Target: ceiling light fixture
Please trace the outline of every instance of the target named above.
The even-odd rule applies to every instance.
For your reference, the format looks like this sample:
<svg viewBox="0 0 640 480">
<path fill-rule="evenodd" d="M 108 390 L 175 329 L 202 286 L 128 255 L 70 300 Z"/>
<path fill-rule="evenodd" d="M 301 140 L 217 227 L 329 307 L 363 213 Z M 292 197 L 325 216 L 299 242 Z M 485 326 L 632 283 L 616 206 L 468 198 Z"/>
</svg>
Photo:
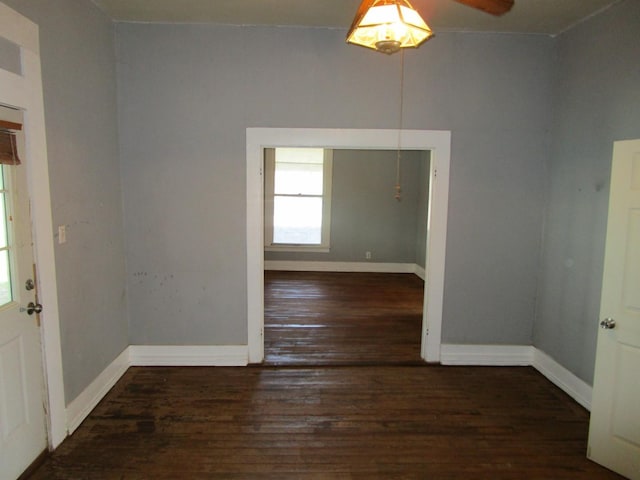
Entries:
<svg viewBox="0 0 640 480">
<path fill-rule="evenodd" d="M 402 48 L 416 48 L 433 36 L 433 32 L 420 15 L 407 0 L 362 0 L 347 36 L 347 42 L 376 50 L 383 53 L 390 54 L 397 52 Z"/>
</svg>

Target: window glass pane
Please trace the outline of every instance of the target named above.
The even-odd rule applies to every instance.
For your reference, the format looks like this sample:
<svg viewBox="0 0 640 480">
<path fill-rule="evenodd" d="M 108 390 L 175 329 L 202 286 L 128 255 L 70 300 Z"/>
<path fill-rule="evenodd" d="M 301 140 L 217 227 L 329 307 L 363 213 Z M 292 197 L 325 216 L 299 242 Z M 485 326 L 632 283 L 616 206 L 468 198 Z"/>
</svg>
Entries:
<svg viewBox="0 0 640 480">
<path fill-rule="evenodd" d="M 0 253 L 0 306 L 7 304 L 13 300 L 11 288 L 11 280 L 10 269 L 9 254 L 8 250 L 2 250 Z"/>
<path fill-rule="evenodd" d="M 5 167 L 3 166 L 1 166 L 0 175 L 0 190 L 4 190 L 4 181 Z"/>
<path fill-rule="evenodd" d="M 291 194 L 322 195 L 323 187 L 323 165 L 293 164 L 288 163 L 286 164 L 276 163 L 275 181 L 274 190 L 276 194 Z"/>
<path fill-rule="evenodd" d="M 0 193 L 0 248 L 4 248 L 8 246 L 7 238 L 8 238 L 7 228 L 6 221 L 6 208 L 5 203 L 6 193 Z"/>
<path fill-rule="evenodd" d="M 324 153 L 323 149 L 299 148 L 277 148 L 275 155 L 275 168 L 274 193 L 279 194 L 293 194 L 322 195 L 323 191 L 323 163 Z"/>
<path fill-rule="evenodd" d="M 280 197 L 276 196 L 274 199 L 274 234 L 273 243 L 288 244 L 305 244 L 303 245 L 321 244 L 322 222 L 322 198 L 296 197 Z"/>
</svg>

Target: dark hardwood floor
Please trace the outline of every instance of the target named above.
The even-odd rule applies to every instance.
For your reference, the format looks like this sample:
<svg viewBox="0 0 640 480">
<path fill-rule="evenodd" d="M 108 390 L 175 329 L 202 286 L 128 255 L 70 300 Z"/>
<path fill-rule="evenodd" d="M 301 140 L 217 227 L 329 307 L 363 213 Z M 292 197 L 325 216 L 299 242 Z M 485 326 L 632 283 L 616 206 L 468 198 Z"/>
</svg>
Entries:
<svg viewBox="0 0 640 480">
<path fill-rule="evenodd" d="M 299 272 L 266 271 L 265 276 L 265 363 L 271 365 L 368 365 L 421 364 L 420 352 L 424 282 L 414 274 Z"/>
<path fill-rule="evenodd" d="M 328 274 L 290 274 L 269 272 L 266 283 L 266 354 L 268 365 L 244 367 L 131 367 L 78 429 L 34 473 L 31 480 L 246 479 L 367 479 L 476 479 L 507 480 L 617 479 L 621 477 L 585 459 L 589 414 L 532 368 L 451 367 L 427 366 L 419 362 L 422 282 L 410 275 Z"/>
<path fill-rule="evenodd" d="M 619 477 L 585 459 L 588 414 L 531 368 L 446 367 L 432 366 L 386 366 L 378 367 L 233 367 L 132 367 L 79 428 L 31 478 L 35 480 L 100 479 L 428 479 L 547 479 L 614 479 Z"/>
</svg>

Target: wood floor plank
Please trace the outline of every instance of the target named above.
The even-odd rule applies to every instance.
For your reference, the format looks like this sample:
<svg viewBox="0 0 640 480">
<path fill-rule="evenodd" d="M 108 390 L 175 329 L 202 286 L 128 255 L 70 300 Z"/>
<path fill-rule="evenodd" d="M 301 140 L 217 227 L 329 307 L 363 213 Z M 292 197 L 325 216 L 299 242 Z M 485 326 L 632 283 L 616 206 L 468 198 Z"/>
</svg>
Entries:
<svg viewBox="0 0 640 480">
<path fill-rule="evenodd" d="M 532 368 L 446 367 L 429 366 L 278 367 L 218 368 L 196 367 L 132 367 L 72 436 L 63 443 L 30 478 L 37 479 L 159 479 L 202 478 L 287 479 L 340 478 L 351 479 L 426 478 L 449 479 L 610 479 L 621 478 L 585 459 L 588 414 Z"/>
<path fill-rule="evenodd" d="M 266 271 L 265 279 L 265 363 L 271 365 L 365 365 L 388 364 L 421 364 L 420 352 L 424 282 L 414 274 L 299 272 Z"/>
</svg>

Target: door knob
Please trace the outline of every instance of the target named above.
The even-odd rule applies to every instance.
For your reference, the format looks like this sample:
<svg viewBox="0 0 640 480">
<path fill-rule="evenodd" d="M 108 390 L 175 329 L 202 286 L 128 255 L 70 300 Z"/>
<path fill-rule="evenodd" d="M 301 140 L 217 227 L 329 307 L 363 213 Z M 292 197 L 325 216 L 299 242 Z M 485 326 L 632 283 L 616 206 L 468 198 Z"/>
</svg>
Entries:
<svg viewBox="0 0 640 480">
<path fill-rule="evenodd" d="M 25 312 L 29 315 L 33 315 L 31 314 L 36 313 L 38 314 L 42 312 L 43 308 L 41 304 L 32 302 L 28 303 L 27 308 L 22 307 L 20 310 L 21 312 Z"/>
<path fill-rule="evenodd" d="M 600 322 L 600 327 L 604 329 L 613 329 L 616 327 L 616 323 L 615 319 L 611 318 L 606 318 Z"/>
</svg>

